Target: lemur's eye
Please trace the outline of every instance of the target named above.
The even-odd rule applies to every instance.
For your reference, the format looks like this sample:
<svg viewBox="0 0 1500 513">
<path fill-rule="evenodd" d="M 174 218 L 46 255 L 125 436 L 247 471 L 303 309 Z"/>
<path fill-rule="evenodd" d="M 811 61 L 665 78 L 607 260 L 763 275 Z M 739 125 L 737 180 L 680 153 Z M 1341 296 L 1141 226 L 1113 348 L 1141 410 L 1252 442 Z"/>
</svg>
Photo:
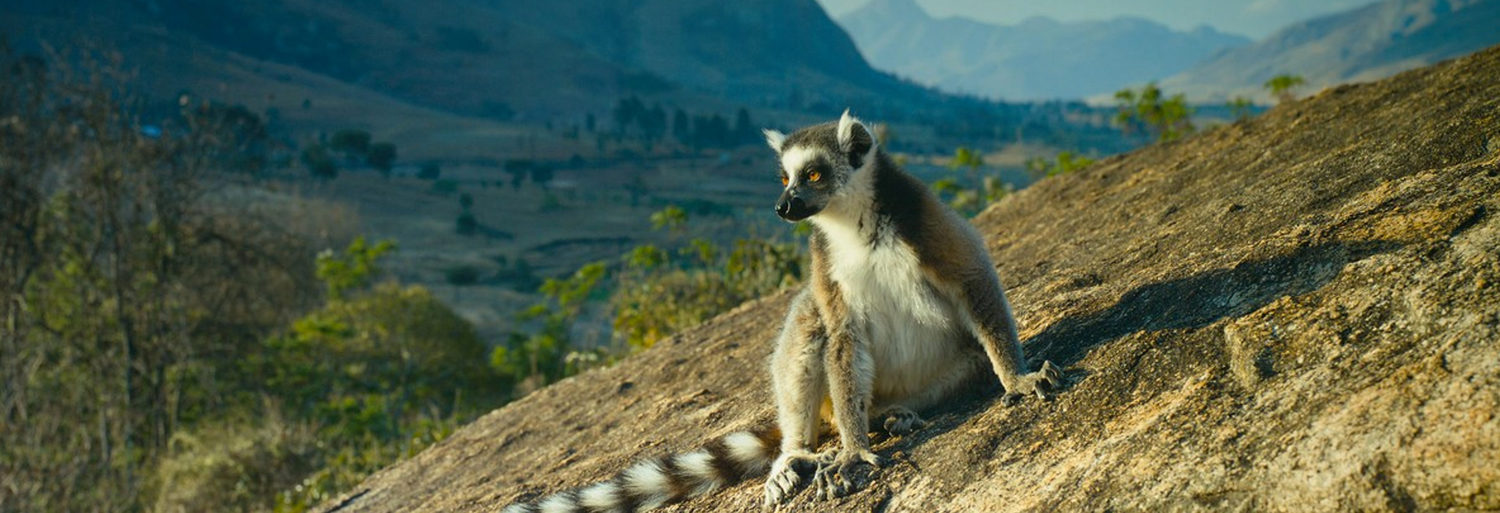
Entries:
<svg viewBox="0 0 1500 513">
<path fill-rule="evenodd" d="M 809 181 L 815 182 L 819 181 L 821 177 L 821 173 L 818 171 L 812 171 L 808 173 L 807 177 Z"/>
<path fill-rule="evenodd" d="M 784 174 L 779 177 L 783 186 L 784 186 L 788 185 L 789 181 L 788 176 Z"/>
</svg>

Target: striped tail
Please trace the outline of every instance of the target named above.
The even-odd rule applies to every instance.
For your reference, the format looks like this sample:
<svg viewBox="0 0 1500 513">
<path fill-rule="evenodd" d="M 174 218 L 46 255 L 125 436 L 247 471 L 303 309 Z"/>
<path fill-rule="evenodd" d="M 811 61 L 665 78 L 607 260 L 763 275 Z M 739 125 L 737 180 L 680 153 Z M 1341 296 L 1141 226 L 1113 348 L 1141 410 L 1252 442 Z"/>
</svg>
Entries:
<svg viewBox="0 0 1500 513">
<path fill-rule="evenodd" d="M 501 513 L 627 513 L 654 509 L 669 502 L 706 493 L 764 473 L 778 454 L 781 434 L 775 427 L 731 433 L 691 452 L 638 462 L 607 481 L 549 496 L 536 502 L 511 504 Z"/>
</svg>

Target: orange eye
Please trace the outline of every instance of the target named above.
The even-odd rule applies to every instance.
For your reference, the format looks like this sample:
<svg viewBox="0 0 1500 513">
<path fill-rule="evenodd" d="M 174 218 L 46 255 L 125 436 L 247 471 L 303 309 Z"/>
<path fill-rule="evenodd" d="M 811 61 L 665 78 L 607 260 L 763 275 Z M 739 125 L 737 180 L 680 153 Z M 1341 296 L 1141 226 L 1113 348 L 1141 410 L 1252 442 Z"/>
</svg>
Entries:
<svg viewBox="0 0 1500 513">
<path fill-rule="evenodd" d="M 813 171 L 808 174 L 808 180 L 814 182 L 819 181 L 821 177 L 821 173 L 817 171 Z"/>
<path fill-rule="evenodd" d="M 780 177 L 782 185 L 784 186 L 788 185 L 789 181 L 788 177 L 785 174 Z"/>
</svg>

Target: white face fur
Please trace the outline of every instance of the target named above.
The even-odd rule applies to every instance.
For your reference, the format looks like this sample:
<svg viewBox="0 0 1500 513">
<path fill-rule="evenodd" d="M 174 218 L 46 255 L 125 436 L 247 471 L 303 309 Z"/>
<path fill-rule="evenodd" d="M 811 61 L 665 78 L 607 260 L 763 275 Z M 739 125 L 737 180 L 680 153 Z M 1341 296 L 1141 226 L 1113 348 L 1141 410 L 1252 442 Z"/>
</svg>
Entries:
<svg viewBox="0 0 1500 513">
<path fill-rule="evenodd" d="M 806 131 L 824 131 L 820 134 L 800 132 L 791 136 L 772 130 L 763 130 L 768 145 L 777 151 L 785 187 L 783 194 L 777 205 L 778 214 L 790 221 L 800 220 L 806 215 L 816 216 L 832 203 L 844 203 L 839 199 L 862 187 L 848 187 L 858 170 L 850 167 L 856 163 L 862 168 L 872 161 L 876 150 L 872 134 L 846 110 L 837 122 L 802 129 Z M 850 152 L 863 151 L 859 158 L 850 158 Z"/>
<path fill-rule="evenodd" d="M 821 152 L 817 149 L 800 145 L 789 149 L 781 154 L 780 158 L 781 166 L 788 174 L 786 188 L 789 189 L 798 186 L 800 181 L 805 177 L 804 173 L 798 172 L 808 163 L 818 156 Z"/>
</svg>

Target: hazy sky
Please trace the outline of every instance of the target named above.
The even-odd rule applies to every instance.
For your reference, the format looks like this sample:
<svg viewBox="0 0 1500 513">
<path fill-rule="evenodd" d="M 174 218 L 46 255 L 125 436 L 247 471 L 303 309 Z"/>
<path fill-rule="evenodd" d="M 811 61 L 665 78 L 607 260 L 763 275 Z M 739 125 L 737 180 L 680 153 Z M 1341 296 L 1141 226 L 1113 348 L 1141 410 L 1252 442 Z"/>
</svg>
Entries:
<svg viewBox="0 0 1500 513">
<path fill-rule="evenodd" d="M 1208 24 L 1222 31 L 1241 34 L 1258 40 L 1284 25 L 1320 15 L 1341 11 L 1370 3 L 1374 0 L 1046 0 L 917 0 L 929 14 L 938 17 L 961 15 L 984 21 L 1002 24 L 1014 24 L 1032 16 L 1045 16 L 1064 21 L 1102 20 L 1127 15 L 1150 19 L 1178 29 L 1190 29 L 1203 24 Z M 830 14 L 837 16 L 859 7 L 870 0 L 818 0 Z"/>
</svg>

